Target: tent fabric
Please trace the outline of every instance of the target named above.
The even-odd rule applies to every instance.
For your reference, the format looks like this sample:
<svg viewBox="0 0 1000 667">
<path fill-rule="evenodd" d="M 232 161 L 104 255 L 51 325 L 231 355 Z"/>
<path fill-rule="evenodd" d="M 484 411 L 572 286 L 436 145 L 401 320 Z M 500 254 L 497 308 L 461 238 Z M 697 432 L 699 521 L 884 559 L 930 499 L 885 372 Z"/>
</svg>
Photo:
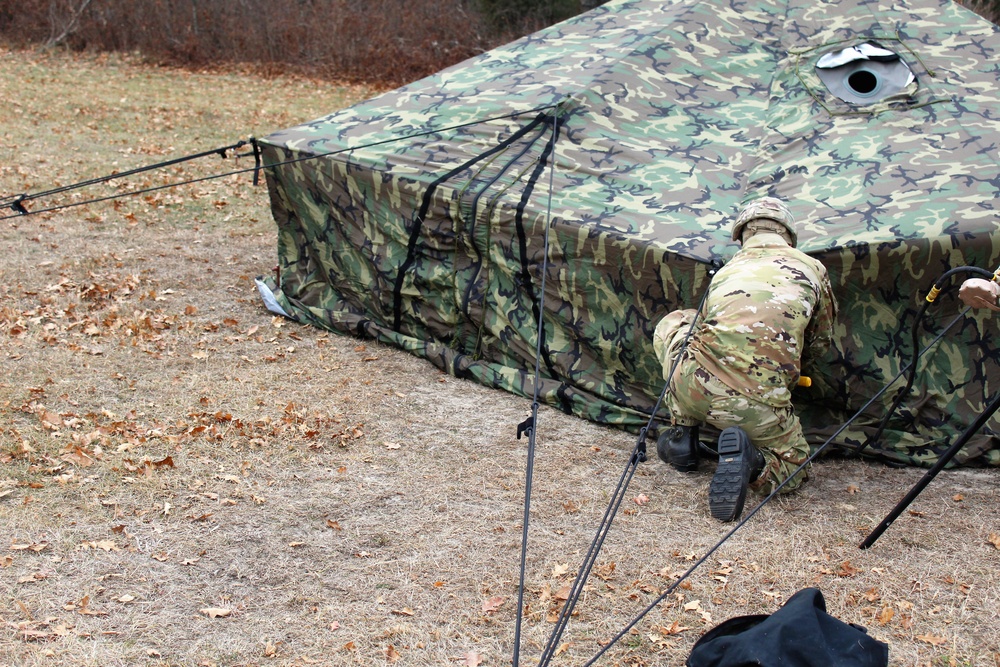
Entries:
<svg viewBox="0 0 1000 667">
<path fill-rule="evenodd" d="M 947 269 L 968 264 L 991 270 L 1000 263 L 997 209 L 1000 189 L 1000 34 L 995 26 L 948 0 L 873 2 L 862 0 L 614 0 L 594 10 L 350 108 L 274 134 L 261 141 L 277 234 L 279 276 L 263 282 L 281 309 L 295 318 L 343 333 L 377 339 L 422 356 L 451 374 L 531 397 L 538 363 L 540 400 L 573 414 L 636 431 L 645 425 L 663 385 L 651 342 L 654 326 L 668 311 L 696 306 L 710 279 L 713 261 L 724 262 L 737 251 L 728 228 L 740 205 L 765 193 L 785 200 L 799 224 L 799 248 L 826 264 L 841 309 L 833 349 L 805 371 L 814 384 L 794 394 L 809 441 L 821 444 L 911 362 L 910 327 L 929 286 Z M 920 358 L 916 381 L 872 453 L 906 463 L 932 463 L 1000 388 L 1000 350 L 990 343 L 999 322 L 987 313 L 969 312 Z M 828 89 L 815 69 L 823 55 L 868 43 L 895 53 L 915 75 L 903 89 L 863 105 L 844 101 Z M 858 445 L 876 427 L 903 381 L 899 380 L 835 438 L 839 444 Z M 923 346 L 960 312 L 955 289 L 945 289 L 919 327 Z M 1000 464 L 996 420 L 991 420 L 955 461 Z"/>
</svg>

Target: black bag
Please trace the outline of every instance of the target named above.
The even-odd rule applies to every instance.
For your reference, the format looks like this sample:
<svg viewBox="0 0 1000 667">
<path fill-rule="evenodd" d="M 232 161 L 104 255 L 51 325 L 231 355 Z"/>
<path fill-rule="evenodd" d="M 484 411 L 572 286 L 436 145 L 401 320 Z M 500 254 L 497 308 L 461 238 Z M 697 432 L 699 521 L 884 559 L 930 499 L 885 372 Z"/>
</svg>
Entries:
<svg viewBox="0 0 1000 667">
<path fill-rule="evenodd" d="M 888 667 L 888 645 L 869 636 L 863 627 L 845 623 L 827 614 L 822 593 L 813 587 L 797 591 L 775 614 L 736 617 L 723 622 L 708 632 L 696 642 L 686 663 L 687 667 Z"/>
</svg>

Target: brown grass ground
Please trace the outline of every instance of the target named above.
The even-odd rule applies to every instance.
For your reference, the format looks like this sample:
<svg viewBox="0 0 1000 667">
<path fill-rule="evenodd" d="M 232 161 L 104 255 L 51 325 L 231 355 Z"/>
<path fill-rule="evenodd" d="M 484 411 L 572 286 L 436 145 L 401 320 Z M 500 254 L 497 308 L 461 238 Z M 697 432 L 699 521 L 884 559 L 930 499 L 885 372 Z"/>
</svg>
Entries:
<svg viewBox="0 0 1000 667">
<path fill-rule="evenodd" d="M 451 378 L 406 353 L 271 318 L 258 301 L 251 279 L 273 268 L 274 241 L 266 194 L 245 175 L 62 212 L 0 221 L 0 666 L 89 665 L 504 665 L 511 662 L 526 453 L 514 430 L 530 407 L 524 399 Z M 681 665 L 698 635 L 716 623 L 740 614 L 770 612 L 803 586 L 820 587 L 834 616 L 865 625 L 889 646 L 893 666 L 1000 665 L 1000 545 L 996 470 L 943 472 L 870 552 L 855 547 L 923 472 L 826 459 L 800 493 L 767 506 L 598 664 Z M 321 82 L 152 69 L 122 58 L 81 59 L 0 50 L 0 194 L 31 192 L 225 144 L 317 117 L 369 94 Z M 687 477 L 651 461 L 640 467 L 554 664 L 582 664 L 726 532 L 705 510 L 708 470 Z M 534 665 L 552 626 L 551 615 L 584 554 L 634 442 L 632 436 L 543 409 L 539 422 L 521 662 Z M 146 185 L 249 166 L 249 160 L 212 160 L 137 179 Z M 116 193 L 116 185 L 95 187 L 92 194 Z"/>
</svg>

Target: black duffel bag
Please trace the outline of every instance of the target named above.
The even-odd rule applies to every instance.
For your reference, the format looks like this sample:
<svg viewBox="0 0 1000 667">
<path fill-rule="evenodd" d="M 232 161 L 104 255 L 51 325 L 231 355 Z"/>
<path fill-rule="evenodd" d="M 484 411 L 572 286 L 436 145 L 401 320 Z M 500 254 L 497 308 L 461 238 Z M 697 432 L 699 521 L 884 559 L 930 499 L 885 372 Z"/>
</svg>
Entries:
<svg viewBox="0 0 1000 667">
<path fill-rule="evenodd" d="M 777 611 L 770 615 L 743 616 L 727 620 L 708 632 L 696 642 L 686 663 L 686 667 L 888 667 L 888 645 L 869 636 L 864 627 L 845 623 L 827 614 L 824 598 L 818 589 L 807 588 L 797 592 Z"/>
</svg>

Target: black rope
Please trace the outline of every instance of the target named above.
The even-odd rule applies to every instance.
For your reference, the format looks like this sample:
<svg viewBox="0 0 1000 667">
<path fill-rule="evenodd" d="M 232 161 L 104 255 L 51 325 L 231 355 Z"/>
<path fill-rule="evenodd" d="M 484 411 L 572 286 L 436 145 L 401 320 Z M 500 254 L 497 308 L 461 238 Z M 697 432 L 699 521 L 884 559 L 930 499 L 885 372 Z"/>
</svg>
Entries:
<svg viewBox="0 0 1000 667">
<path fill-rule="evenodd" d="M 213 155 L 218 155 L 225 159 L 229 151 L 236 150 L 255 140 L 251 140 L 238 142 L 230 145 L 180 157 L 165 161 L 75 183 L 35 193 L 18 195 L 9 203 L 0 200 L 0 206 L 10 206 L 23 215 L 31 213 L 24 208 L 23 203 L 34 200 L 119 179 L 126 178 L 145 172 L 163 168 Z"/>
<path fill-rule="evenodd" d="M 978 273 L 992 280 L 994 274 L 978 267 L 970 266 L 962 266 L 953 268 L 945 272 L 933 285 L 915 317 L 911 330 L 911 348 L 915 354 L 918 347 L 919 329 L 928 307 L 935 300 L 949 278 L 957 273 Z M 893 415 L 908 395 L 915 381 L 917 367 L 916 358 L 910 368 L 906 385 L 896 395 L 890 407 L 879 424 L 876 430 L 860 447 L 856 448 L 855 453 L 859 454 L 869 446 L 878 443 Z M 970 309 L 966 308 L 962 313 L 963 316 Z"/>
<path fill-rule="evenodd" d="M 663 387 L 646 424 L 639 432 L 636 443 L 595 536 L 590 546 L 544 650 L 539 662 L 539 667 L 547 666 L 554 656 L 560 639 L 568 623 L 611 527 L 639 463 L 646 460 L 646 435 L 658 413 L 689 340 L 695 329 L 709 293 L 707 287 L 688 329 L 680 349 L 673 359 Z M 714 276 L 721 264 L 714 261 L 708 272 L 709 277 Z"/>
<path fill-rule="evenodd" d="M 249 173 L 259 174 L 261 170 L 270 169 L 337 155 L 342 153 L 384 145 L 399 141 L 437 134 L 478 124 L 511 118 L 555 108 L 561 103 L 554 103 L 523 111 L 518 111 L 493 117 L 483 118 L 437 129 L 424 131 L 369 143 L 357 146 L 266 164 L 255 163 L 254 167 L 229 171 L 204 177 L 187 180 L 76 202 L 30 211 L 23 206 L 24 201 L 82 186 L 78 184 L 35 194 L 22 194 L 0 198 L 0 208 L 11 208 L 16 214 L 0 217 L 0 221 L 31 215 L 55 212 L 71 208 L 139 195 L 177 187 Z M 190 156 L 186 156 L 150 167 L 145 167 L 85 181 L 87 185 L 119 179 L 132 174 L 181 162 L 217 153 L 222 149 L 214 149 Z M 259 149 L 255 148 L 254 157 Z"/>
<path fill-rule="evenodd" d="M 533 468 L 536 442 L 537 422 L 540 394 L 540 370 L 542 341 L 544 330 L 541 317 L 539 317 L 536 338 L 536 347 L 533 398 L 530 418 L 518 426 L 517 437 L 521 437 L 522 433 L 527 433 L 528 437 L 524 511 L 522 522 L 522 539 L 520 559 L 520 572 L 513 652 L 513 667 L 518 667 L 522 626 L 529 522 L 530 516 L 530 501 L 533 482 Z M 548 258 L 551 211 L 555 165 L 555 143 L 558 136 L 558 114 L 552 117 L 552 135 L 540 162 L 544 164 L 547 156 L 551 157 L 542 259 L 540 288 L 541 297 L 544 302 Z"/>
<path fill-rule="evenodd" d="M 865 550 L 871 547 L 934 478 L 965 446 L 974 434 L 979 431 L 1000 408 L 1000 392 L 991 398 L 989 403 L 980 414 L 952 444 L 945 452 L 940 455 L 938 460 L 898 503 L 882 521 L 859 545 L 859 549 Z"/>
<path fill-rule="evenodd" d="M 590 667 L 616 643 L 626 636 L 645 616 L 676 590 L 679 585 L 685 580 L 768 503 L 773 498 L 798 474 L 809 465 L 845 430 L 885 393 L 908 370 L 904 368 L 863 405 L 857 412 L 846 421 L 798 467 L 736 525 L 730 530 L 657 598 L 642 611 L 601 649 L 598 653 L 582 666 Z M 961 315 L 953 320 L 940 334 L 925 347 L 921 354 L 939 341 L 944 335 L 961 317 Z"/>
</svg>

